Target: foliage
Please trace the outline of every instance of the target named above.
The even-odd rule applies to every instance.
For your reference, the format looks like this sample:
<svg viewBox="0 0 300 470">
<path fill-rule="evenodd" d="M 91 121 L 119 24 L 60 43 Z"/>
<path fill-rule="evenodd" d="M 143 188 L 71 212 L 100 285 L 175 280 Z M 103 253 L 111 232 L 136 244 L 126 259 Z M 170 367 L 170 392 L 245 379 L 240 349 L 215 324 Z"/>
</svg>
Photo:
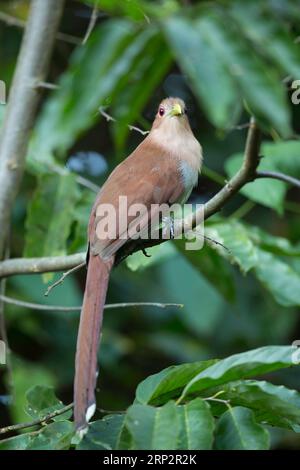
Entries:
<svg viewBox="0 0 300 470">
<path fill-rule="evenodd" d="M 78 444 L 71 423 L 66 417 L 58 422 L 51 423 L 37 431 L 4 440 L 0 443 L 0 449 L 65 449 L 75 446 L 78 450 L 91 449 L 98 450 L 117 449 L 121 450 L 132 449 L 167 450 L 177 449 L 200 450 L 218 449 L 247 450 L 268 449 L 270 444 L 269 433 L 264 424 L 268 423 L 280 427 L 292 429 L 300 424 L 300 393 L 263 381 L 249 381 L 244 378 L 265 374 L 283 367 L 292 366 L 295 347 L 270 346 L 234 355 L 222 360 L 183 364 L 165 369 L 141 382 L 137 388 L 135 402 L 123 413 L 107 415 L 102 419 L 91 423 L 88 432 Z M 62 404 L 55 398 L 51 389 L 39 386 L 30 390 L 27 395 L 29 415 L 43 417 Z"/>
<path fill-rule="evenodd" d="M 300 267 L 299 190 L 275 179 L 259 179 L 245 185 L 224 210 L 207 221 L 204 234 L 209 238 L 200 251 L 186 251 L 183 240 L 165 243 L 149 251 L 151 259 L 137 252 L 113 271 L 108 302 L 150 301 L 182 303 L 184 309 L 140 307 L 110 311 L 105 317 L 103 337 L 99 354 L 101 390 L 98 396 L 99 406 L 119 412 L 97 414 L 85 438 L 77 443 L 69 411 L 21 434 L 0 441 L 0 449 L 253 449 L 299 445 L 300 405 L 298 368 L 294 366 L 295 349 L 286 345 L 299 337 Z M 149 130 L 158 102 L 167 95 L 180 95 L 187 102 L 192 128 L 204 148 L 205 169 L 191 201 L 197 203 L 206 201 L 240 168 L 250 114 L 255 116 L 263 132 L 259 170 L 282 172 L 300 179 L 299 106 L 292 105 L 290 85 L 293 79 L 300 79 L 299 0 L 286 0 L 191 2 L 185 7 L 179 0 L 133 1 L 104 0 L 101 4 L 98 21 L 85 45 L 72 46 L 57 42 L 49 76 L 59 87 L 44 94 L 29 145 L 25 175 L 14 212 L 11 248 L 13 257 L 56 256 L 86 250 L 86 229 L 94 193 L 79 183 L 82 176 L 100 186 L 108 174 L 106 166 L 99 173 L 93 161 L 88 169 L 76 172 L 70 161 L 85 159 L 92 150 L 99 162 L 106 161 L 110 170 L 140 143 L 142 136 L 130 130 L 128 124 Z M 71 402 L 74 358 L 78 313 L 37 312 L 14 306 L 6 306 L 16 400 L 8 406 L 11 391 L 9 373 L 5 370 L 3 385 L 7 395 L 0 395 L 0 406 L 4 409 L 2 425 L 26 421 L 26 413 L 32 420 L 40 419 L 64 406 L 54 393 L 62 396 L 65 403 Z M 15 276 L 8 281 L 8 294 L 35 303 L 80 305 L 85 272 L 68 278 L 45 299 L 45 276 Z M 20 39 L 20 31 L 0 23 L 0 48 L 3 76 L 9 87 Z M 84 37 L 94 0 L 76 1 L 67 11 L 61 29 L 79 37 Z M 17 7 L 13 1 L 0 8 L 25 20 L 29 1 L 23 0 Z M 107 123 L 99 111 L 102 107 L 117 120 Z M 5 108 L 0 105 L 0 126 Z M 279 432 L 275 443 L 273 427 Z"/>
</svg>

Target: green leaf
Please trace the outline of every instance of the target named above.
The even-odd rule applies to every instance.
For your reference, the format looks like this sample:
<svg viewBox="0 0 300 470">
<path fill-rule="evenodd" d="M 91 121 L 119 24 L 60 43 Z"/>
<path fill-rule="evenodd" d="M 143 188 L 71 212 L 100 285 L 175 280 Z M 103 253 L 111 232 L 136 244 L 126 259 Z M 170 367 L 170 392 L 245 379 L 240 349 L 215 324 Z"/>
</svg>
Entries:
<svg viewBox="0 0 300 470">
<path fill-rule="evenodd" d="M 28 414 L 26 411 L 27 403 L 26 394 L 29 389 L 34 386 L 42 383 L 45 386 L 55 386 L 56 378 L 50 371 L 50 370 L 37 361 L 33 362 L 21 360 L 20 357 L 12 356 L 13 361 L 14 379 L 14 387 L 18 392 L 15 397 L 10 408 L 10 413 L 14 423 L 18 423 L 28 421 Z M 7 382 L 5 386 L 9 387 L 9 382 Z"/>
<path fill-rule="evenodd" d="M 283 238 L 273 236 L 266 233 L 260 228 L 242 223 L 233 219 L 225 222 L 209 223 L 206 228 L 206 235 L 225 246 L 227 250 L 221 246 L 211 243 L 209 244 L 217 253 L 230 261 L 238 265 L 242 272 L 246 272 L 251 270 L 258 280 L 272 295 L 280 305 L 289 306 L 295 306 L 299 305 L 300 299 L 300 278 L 299 274 L 293 266 L 289 264 L 290 259 L 286 258 L 280 258 L 276 255 L 292 257 L 299 256 L 300 252 L 299 244 L 294 246 L 287 240 Z M 197 256 L 194 255 L 194 265 Z"/>
<path fill-rule="evenodd" d="M 130 130 L 128 126 L 133 124 L 138 118 L 143 108 L 151 96 L 155 88 L 161 81 L 165 75 L 171 64 L 171 55 L 159 33 L 150 39 L 144 50 L 143 55 L 139 57 L 135 65 L 131 68 L 130 75 L 130 86 L 124 88 L 118 95 L 117 99 L 113 100 L 112 113 L 116 120 L 114 124 L 114 133 L 116 146 L 119 154 L 124 154 L 124 146 Z"/>
<path fill-rule="evenodd" d="M 1 440 L 0 443 L 0 451 L 5 450 L 25 450 L 29 444 L 32 439 L 32 437 L 28 434 L 23 434 L 10 438 Z"/>
<path fill-rule="evenodd" d="M 223 384 L 233 381 L 267 373 L 283 368 L 294 365 L 292 357 L 296 348 L 289 346 L 267 346 L 230 356 L 205 369 L 191 379 L 184 389 L 180 398 L 182 400 L 189 395 Z"/>
<path fill-rule="evenodd" d="M 269 15 L 267 21 L 263 15 L 263 11 L 258 2 L 234 2 L 232 7 L 229 12 L 237 22 L 239 27 L 243 32 L 254 44 L 258 49 L 280 67 L 284 76 L 290 75 L 296 79 L 300 76 L 300 51 L 298 46 L 295 42 L 296 38 L 291 35 L 284 23 L 274 19 Z"/>
<path fill-rule="evenodd" d="M 74 206 L 78 197 L 78 190 L 74 175 L 49 175 L 39 177 L 38 185 L 30 204 L 26 222 L 26 242 L 24 252 L 24 257 L 35 257 L 61 255 L 66 254 L 66 244 L 70 231 L 73 215 Z"/>
<path fill-rule="evenodd" d="M 253 225 L 248 225 L 247 229 L 249 236 L 254 243 L 260 247 L 265 251 L 268 251 L 277 255 L 286 256 L 300 256 L 300 244 L 292 245 L 288 239 L 282 237 L 274 236 Z"/>
<path fill-rule="evenodd" d="M 234 407 L 236 408 L 231 408 L 222 415 L 217 424 L 216 429 L 216 440 L 215 445 L 217 450 L 264 450 L 269 448 L 269 434 L 263 427 L 255 422 L 254 416 L 251 410 L 241 407 Z"/>
<path fill-rule="evenodd" d="M 247 228 L 240 222 L 233 220 L 229 222 L 219 223 L 206 226 L 206 235 L 212 239 L 220 243 L 226 247 L 226 249 L 218 245 L 212 243 L 211 246 L 219 253 L 220 253 L 232 262 L 237 264 L 243 272 L 247 272 L 258 264 L 258 260 L 257 251 L 255 246 L 249 236 Z"/>
<path fill-rule="evenodd" d="M 35 385 L 27 391 L 26 395 L 27 403 L 26 408 L 26 412 L 33 418 L 41 418 L 52 412 L 62 409 L 65 405 L 55 395 L 53 387 L 49 387 L 41 385 Z M 64 413 L 53 419 L 57 420 L 65 420 L 71 417 L 72 412 L 71 410 Z"/>
<path fill-rule="evenodd" d="M 185 386 L 194 377 L 202 371 L 214 364 L 217 360 L 210 360 L 206 361 L 201 361 L 193 363 L 189 363 L 176 366 L 172 366 L 162 370 L 158 373 L 148 377 L 138 385 L 136 392 L 136 400 L 140 403 L 145 404 L 149 403 L 154 404 L 163 404 L 167 399 L 178 397 Z"/>
<path fill-rule="evenodd" d="M 74 229 L 74 237 L 70 246 L 68 250 L 69 253 L 77 253 L 81 251 L 85 251 L 87 248 L 87 226 L 92 208 L 95 201 L 95 195 L 92 191 L 88 190 L 83 190 L 81 193 L 80 198 L 74 208 L 74 217 L 73 221 L 75 226 Z"/>
<path fill-rule="evenodd" d="M 78 450 L 94 450 L 109 449 L 129 449 L 131 442 L 130 437 L 126 428 L 125 427 L 125 415 L 109 415 L 100 420 L 96 421 L 90 424 L 89 427 L 88 432 L 76 448 Z"/>
<path fill-rule="evenodd" d="M 69 449 L 74 432 L 74 426 L 72 422 L 66 421 L 61 421 L 59 422 L 51 423 L 45 427 L 45 429 L 38 433 L 38 435 L 31 440 L 27 446 L 27 450 L 65 450 Z"/>
<path fill-rule="evenodd" d="M 231 406 L 241 406 L 251 408 L 254 412 L 256 421 L 267 423 L 273 426 L 277 426 L 292 429 L 296 425 L 300 425 L 300 393 L 295 390 L 291 390 L 281 385 L 279 386 L 265 381 L 247 380 L 243 380 L 224 385 L 212 391 L 214 394 L 222 390 L 223 394 L 219 397 L 225 400 L 229 400 Z M 216 408 L 211 401 L 214 413 L 216 412 Z"/>
<path fill-rule="evenodd" d="M 218 56 L 220 61 L 226 66 L 227 71 L 233 78 L 252 113 L 257 117 L 263 127 L 270 129 L 270 126 L 274 127 L 281 135 L 286 136 L 290 134 L 290 119 L 287 100 L 283 85 L 280 81 L 280 77 L 272 70 L 266 66 L 264 62 L 243 37 L 236 25 L 221 13 L 217 13 L 216 8 L 211 16 L 205 15 L 199 22 L 199 27 Z M 238 34 L 239 40 L 236 39 Z"/>
<path fill-rule="evenodd" d="M 189 450 L 207 450 L 211 449 L 213 444 L 214 420 L 208 404 L 199 397 L 184 405 L 176 407 L 180 422 L 180 428 L 178 449 Z"/>
<path fill-rule="evenodd" d="M 186 257 L 191 264 L 198 269 L 213 286 L 220 292 L 224 299 L 230 302 L 235 301 L 235 287 L 232 270 L 226 261 L 220 255 L 216 250 L 207 245 L 200 250 L 195 251 L 187 250 L 185 248 L 185 242 L 182 240 L 175 240 L 176 246 L 180 251 L 182 255 Z M 209 230 L 208 226 L 206 230 Z"/>
<path fill-rule="evenodd" d="M 184 298 L 184 308 L 177 312 L 182 322 L 184 322 L 191 331 L 201 334 L 211 334 L 221 317 L 224 304 L 224 300 L 214 286 L 209 283 L 200 272 L 195 269 L 179 252 L 178 255 L 171 258 L 164 262 L 160 268 L 160 284 L 166 289 L 168 298 L 170 302 L 182 303 Z M 193 282 L 189 281 L 193 278 Z"/>
<path fill-rule="evenodd" d="M 195 95 L 203 106 L 211 122 L 218 127 L 224 128 L 233 123 L 232 117 L 237 107 L 238 96 L 236 87 L 231 77 L 226 71 L 224 64 L 211 46 L 207 36 L 201 28 L 201 20 L 192 21 L 183 17 L 174 17 L 168 19 L 164 24 L 164 29 L 170 45 L 177 59 L 179 65 L 188 76 Z"/>
<path fill-rule="evenodd" d="M 159 263 L 164 262 L 168 259 L 176 255 L 176 250 L 173 244 L 169 243 L 163 243 L 163 244 L 151 247 L 146 250 L 149 257 L 146 257 L 142 250 L 132 254 L 130 257 L 126 258 L 126 264 L 130 270 L 134 271 L 141 270 Z"/>
<path fill-rule="evenodd" d="M 300 179 L 300 142 L 295 140 L 292 141 L 281 141 L 270 143 L 264 143 L 261 148 L 261 152 L 264 157 L 260 166 L 260 169 L 268 169 L 285 173 Z M 265 162 L 269 163 L 268 164 L 268 168 L 264 168 Z"/>
<path fill-rule="evenodd" d="M 284 306 L 289 306 L 300 305 L 300 275 L 289 265 L 270 253 L 267 253 L 258 249 L 260 261 L 255 268 L 255 274 L 260 281 L 272 294 L 278 303 Z"/>
<path fill-rule="evenodd" d="M 276 211 L 281 215 L 283 211 L 283 202 L 286 194 L 287 186 L 284 182 L 268 178 L 256 179 L 255 181 L 248 183 L 243 187 L 241 188 L 240 192 L 251 200 Z M 227 159 L 225 165 L 226 171 L 231 178 L 238 170 L 241 166 L 243 158 L 243 154 L 236 154 Z M 264 158 L 259 165 L 259 170 L 269 171 L 274 169 L 269 159 Z"/>
<path fill-rule="evenodd" d="M 141 405 L 139 404 L 133 405 L 128 409 L 126 417 L 126 425 L 132 437 L 134 449 L 159 450 L 171 450 L 176 449 L 177 440 L 179 435 L 179 420 L 177 414 L 175 402 L 169 402 L 158 409 L 148 405 Z"/>
<path fill-rule="evenodd" d="M 37 125 L 35 137 L 35 144 L 30 151 L 38 155 L 48 154 L 57 149 L 62 154 L 70 147 L 78 135 L 91 125 L 95 120 L 99 106 L 104 104 L 108 97 L 112 99 L 128 82 L 128 75 L 134 62 L 143 51 L 154 32 L 151 27 L 138 32 L 137 26 L 124 19 L 107 21 L 94 31 L 86 45 L 77 49 L 71 59 L 71 66 L 60 80 L 58 90 L 53 93 L 43 109 Z"/>
</svg>

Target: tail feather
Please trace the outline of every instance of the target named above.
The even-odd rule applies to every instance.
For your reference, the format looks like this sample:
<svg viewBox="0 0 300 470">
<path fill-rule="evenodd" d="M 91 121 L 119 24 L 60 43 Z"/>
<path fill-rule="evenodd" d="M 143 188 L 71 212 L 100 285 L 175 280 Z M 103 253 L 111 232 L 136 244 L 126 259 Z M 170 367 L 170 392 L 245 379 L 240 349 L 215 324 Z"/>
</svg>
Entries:
<svg viewBox="0 0 300 470">
<path fill-rule="evenodd" d="M 86 283 L 77 341 L 75 368 L 74 397 L 74 415 L 76 430 L 86 429 L 87 423 L 94 413 L 96 408 L 95 397 L 95 389 L 97 377 L 97 354 L 102 323 L 103 316 L 103 312 L 110 273 L 114 262 L 114 257 L 108 261 L 104 261 L 98 256 L 91 255 L 89 260 Z"/>
</svg>

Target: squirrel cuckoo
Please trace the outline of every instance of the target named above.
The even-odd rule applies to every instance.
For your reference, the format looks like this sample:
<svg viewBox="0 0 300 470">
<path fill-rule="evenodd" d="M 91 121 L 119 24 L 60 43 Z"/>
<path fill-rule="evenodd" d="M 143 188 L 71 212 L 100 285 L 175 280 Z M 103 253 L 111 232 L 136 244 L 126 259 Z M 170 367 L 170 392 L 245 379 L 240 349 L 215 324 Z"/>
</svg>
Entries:
<svg viewBox="0 0 300 470">
<path fill-rule="evenodd" d="M 103 314 L 110 273 L 113 266 L 116 253 L 130 237 L 124 237 L 124 227 L 117 226 L 115 238 L 103 236 L 100 229 L 102 208 L 109 203 L 115 210 L 117 217 L 125 209 L 119 204 L 120 196 L 127 196 L 127 207 L 136 204 L 143 204 L 148 210 L 147 217 L 142 219 L 142 228 L 151 223 L 150 205 L 184 203 L 197 183 L 202 161 L 202 148 L 192 133 L 189 123 L 184 102 L 178 98 L 167 98 L 160 104 L 150 132 L 138 147 L 132 152 L 130 156 L 115 168 L 99 192 L 91 212 L 88 230 L 88 239 L 89 243 L 87 276 L 77 342 L 74 391 L 74 416 L 76 429 L 81 433 L 85 432 L 88 422 L 96 410 L 95 391 L 97 375 L 97 353 Z M 127 230 L 130 223 L 135 221 L 136 215 L 127 216 L 128 223 Z"/>
</svg>

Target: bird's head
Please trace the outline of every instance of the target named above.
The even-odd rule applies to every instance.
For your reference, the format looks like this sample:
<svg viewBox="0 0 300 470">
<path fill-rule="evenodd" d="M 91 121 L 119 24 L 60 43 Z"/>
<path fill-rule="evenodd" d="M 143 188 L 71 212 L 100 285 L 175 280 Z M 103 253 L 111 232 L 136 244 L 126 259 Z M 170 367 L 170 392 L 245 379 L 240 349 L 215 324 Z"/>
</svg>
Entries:
<svg viewBox="0 0 300 470">
<path fill-rule="evenodd" d="M 173 129 L 178 127 L 189 128 L 188 120 L 186 112 L 186 106 L 183 100 L 179 98 L 170 97 L 165 99 L 160 103 L 153 125 L 153 129 L 160 128 L 164 128 L 168 127 Z"/>
</svg>

